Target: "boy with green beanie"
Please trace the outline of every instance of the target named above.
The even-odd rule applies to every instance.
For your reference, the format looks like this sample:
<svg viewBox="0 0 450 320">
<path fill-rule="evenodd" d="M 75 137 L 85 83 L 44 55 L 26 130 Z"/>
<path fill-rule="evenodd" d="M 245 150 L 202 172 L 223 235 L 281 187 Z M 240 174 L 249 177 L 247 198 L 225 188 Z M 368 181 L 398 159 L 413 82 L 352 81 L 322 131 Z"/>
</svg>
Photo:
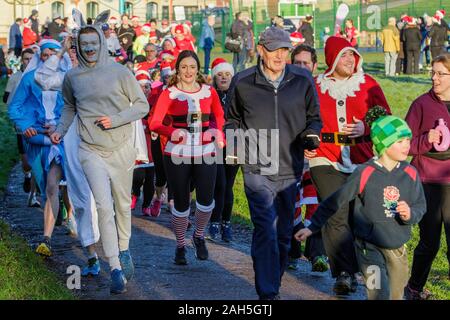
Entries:
<svg viewBox="0 0 450 320">
<path fill-rule="evenodd" d="M 297 232 L 295 236 L 299 241 L 303 241 L 312 234 L 319 231 L 326 221 L 330 217 L 343 205 L 355 200 L 354 213 L 352 219 L 356 253 L 360 269 L 365 278 L 368 300 L 386 300 L 390 299 L 399 300 L 403 298 L 403 291 L 408 279 L 408 267 L 407 252 L 405 244 L 411 237 L 411 226 L 419 222 L 426 211 L 426 203 L 421 183 L 416 170 L 406 161 L 410 147 L 411 131 L 405 121 L 395 116 L 373 116 L 370 109 L 365 121 L 369 124 L 374 120 L 371 126 L 371 138 L 377 152 L 378 156 L 359 166 L 340 189 L 322 202 L 312 218 L 310 226 Z"/>
</svg>

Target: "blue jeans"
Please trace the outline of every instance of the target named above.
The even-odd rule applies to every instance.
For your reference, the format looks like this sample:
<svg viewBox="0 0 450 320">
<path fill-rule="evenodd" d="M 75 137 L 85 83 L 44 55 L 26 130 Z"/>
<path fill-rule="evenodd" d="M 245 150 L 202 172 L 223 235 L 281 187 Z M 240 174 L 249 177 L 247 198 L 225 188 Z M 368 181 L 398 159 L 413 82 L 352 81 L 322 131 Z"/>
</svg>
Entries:
<svg viewBox="0 0 450 320">
<path fill-rule="evenodd" d="M 265 176 L 249 173 L 244 173 L 244 180 L 245 191 L 249 205 L 251 218 L 254 227 L 251 252 L 255 274 L 255 284 L 257 293 L 260 299 L 273 299 L 279 292 L 282 277 L 287 265 L 293 226 L 297 179 L 289 179 L 277 181 L 271 181 Z"/>
<path fill-rule="evenodd" d="M 245 47 L 238 53 L 233 53 L 233 67 L 235 71 L 235 73 L 239 72 L 245 69 L 245 63 L 247 59 L 247 50 Z"/>
<path fill-rule="evenodd" d="M 211 48 L 204 48 L 204 56 L 205 60 L 204 67 L 204 74 L 207 75 L 208 75 L 209 71 L 210 63 Z"/>
</svg>

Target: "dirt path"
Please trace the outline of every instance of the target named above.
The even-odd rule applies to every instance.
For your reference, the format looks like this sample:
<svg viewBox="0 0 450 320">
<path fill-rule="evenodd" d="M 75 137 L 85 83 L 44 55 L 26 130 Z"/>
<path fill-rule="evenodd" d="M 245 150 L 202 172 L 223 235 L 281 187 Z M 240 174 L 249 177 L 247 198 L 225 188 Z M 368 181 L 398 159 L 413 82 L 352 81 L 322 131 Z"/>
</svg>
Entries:
<svg viewBox="0 0 450 320">
<path fill-rule="evenodd" d="M 102 271 L 99 277 L 82 279 L 81 290 L 75 290 L 75 294 L 82 299 L 128 299 L 219 300 L 241 300 L 258 299 L 254 287 L 254 274 L 250 255 L 251 231 L 241 226 L 234 226 L 235 241 L 231 244 L 207 242 L 210 258 L 206 261 L 196 260 L 192 246 L 189 240 L 187 259 L 189 264 L 185 266 L 175 266 L 173 262 L 175 239 L 170 227 L 170 215 L 166 210 L 157 218 L 141 217 L 139 207 L 133 214 L 132 221 L 133 227 L 130 248 L 136 269 L 135 277 L 127 284 L 128 292 L 118 296 L 111 296 L 109 292 L 109 268 L 102 256 L 101 246 L 97 246 L 101 260 Z M 27 197 L 21 186 L 23 176 L 19 165 L 12 170 L 4 201 L 0 202 L 0 217 L 7 221 L 15 231 L 22 235 L 34 249 L 40 237 L 43 227 L 42 209 L 29 208 L 25 206 Z M 333 282 L 329 272 L 322 274 L 310 274 L 310 263 L 301 260 L 299 270 L 285 272 L 280 297 L 287 300 L 298 299 L 339 299 L 331 292 Z M 65 227 L 57 227 L 52 238 L 52 245 L 54 249 L 54 256 L 46 260 L 49 268 L 59 275 L 62 281 L 66 281 L 66 270 L 71 265 L 83 265 L 85 257 L 79 242 L 65 234 Z M 357 293 L 344 299 L 365 299 L 364 288 L 359 286 Z M 193 236 L 191 230 L 187 237 Z"/>
</svg>

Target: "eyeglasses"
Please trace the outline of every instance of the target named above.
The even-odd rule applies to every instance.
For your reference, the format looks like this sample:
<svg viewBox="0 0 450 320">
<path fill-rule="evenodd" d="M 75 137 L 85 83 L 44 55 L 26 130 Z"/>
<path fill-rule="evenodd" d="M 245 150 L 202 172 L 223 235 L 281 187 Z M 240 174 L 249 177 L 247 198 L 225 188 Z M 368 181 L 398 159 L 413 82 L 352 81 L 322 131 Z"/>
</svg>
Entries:
<svg viewBox="0 0 450 320">
<path fill-rule="evenodd" d="M 446 73 L 440 72 L 430 71 L 430 77 L 434 77 L 435 75 L 439 76 L 437 77 L 440 78 L 444 76 L 450 76 L 450 73 Z"/>
</svg>

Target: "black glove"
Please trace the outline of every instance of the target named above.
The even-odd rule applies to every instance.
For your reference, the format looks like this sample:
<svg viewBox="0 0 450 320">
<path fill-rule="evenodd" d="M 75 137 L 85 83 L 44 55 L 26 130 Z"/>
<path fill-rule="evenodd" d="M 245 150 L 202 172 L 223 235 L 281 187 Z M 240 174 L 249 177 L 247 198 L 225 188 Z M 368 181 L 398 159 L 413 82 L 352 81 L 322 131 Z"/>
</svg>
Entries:
<svg viewBox="0 0 450 320">
<path fill-rule="evenodd" d="M 312 151 L 318 148 L 320 144 L 320 139 L 318 135 L 314 134 L 308 134 L 307 136 L 302 139 L 303 147 L 303 149 Z"/>
</svg>

